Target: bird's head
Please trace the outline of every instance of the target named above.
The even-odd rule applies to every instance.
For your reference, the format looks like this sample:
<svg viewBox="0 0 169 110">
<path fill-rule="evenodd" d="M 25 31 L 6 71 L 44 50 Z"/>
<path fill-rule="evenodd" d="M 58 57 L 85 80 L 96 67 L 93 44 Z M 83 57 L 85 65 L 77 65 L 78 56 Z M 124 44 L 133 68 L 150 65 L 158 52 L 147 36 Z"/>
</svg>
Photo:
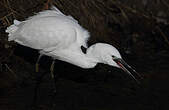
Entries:
<svg viewBox="0 0 169 110">
<path fill-rule="evenodd" d="M 131 73 L 136 73 L 137 76 L 141 77 L 135 70 L 131 68 L 132 67 L 128 65 L 122 58 L 118 50 L 114 47 L 108 44 L 102 43 L 97 43 L 91 46 L 87 49 L 87 55 L 95 59 L 97 59 L 95 60 L 99 63 L 109 64 L 107 65 L 113 66 L 119 68 L 120 68 L 126 72 L 128 74 L 134 79 L 138 82 L 134 75 Z M 134 72 L 132 72 L 128 71 L 130 70 Z"/>
</svg>

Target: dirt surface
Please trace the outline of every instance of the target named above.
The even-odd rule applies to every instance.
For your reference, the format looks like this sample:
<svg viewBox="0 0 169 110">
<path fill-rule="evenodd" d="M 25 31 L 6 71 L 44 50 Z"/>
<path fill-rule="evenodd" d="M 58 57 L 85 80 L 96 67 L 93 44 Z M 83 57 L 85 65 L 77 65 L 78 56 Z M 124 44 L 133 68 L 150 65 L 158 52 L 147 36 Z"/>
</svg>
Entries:
<svg viewBox="0 0 169 110">
<path fill-rule="evenodd" d="M 49 69 L 52 61 L 51 57 L 44 56 L 40 62 L 40 72 L 36 73 L 35 70 L 35 63 L 39 55 L 38 51 L 33 49 L 16 44 L 16 43 L 7 41 L 7 33 L 5 33 L 6 27 L 12 24 L 13 19 L 17 19 L 22 20 L 36 12 L 38 12 L 46 7 L 46 1 L 34 0 L 25 2 L 21 0 L 15 1 L 12 1 L 5 0 L 0 2 L 0 48 L 0 110 L 168 110 L 169 108 L 169 48 L 168 43 L 169 35 L 168 31 L 169 27 L 168 21 L 159 22 L 148 19 L 155 16 L 155 11 L 153 11 L 152 15 L 145 18 L 136 12 L 134 15 L 126 10 L 130 9 L 125 7 L 126 3 L 122 5 L 114 4 L 108 0 L 104 3 L 97 0 L 90 2 L 90 0 L 80 1 L 75 3 L 71 0 L 68 2 L 61 1 L 59 0 L 54 2 L 60 9 L 78 19 L 80 24 L 82 25 L 90 31 L 92 36 L 89 41 L 89 45 L 99 42 L 104 42 L 109 43 L 118 48 L 124 60 L 141 74 L 145 79 L 140 80 L 141 84 L 137 84 L 134 80 L 121 70 L 117 68 L 112 67 L 102 64 L 98 64 L 95 68 L 86 70 L 64 62 L 56 60 L 54 72 L 57 77 L 56 86 L 56 90 L 54 93 L 55 87 L 54 82 L 50 75 Z M 96 6 L 101 7 L 106 12 L 106 16 L 95 7 Z M 76 8 L 81 9 L 81 13 L 75 11 Z M 127 16 L 130 22 L 127 22 L 125 16 Z M 164 7 L 160 5 L 162 9 L 166 11 Z M 154 1 L 151 10 L 155 5 Z M 131 6 L 130 2 L 127 6 Z M 77 4 L 77 8 L 73 6 Z M 84 14 L 83 18 L 80 14 Z M 166 17 L 162 17 L 164 21 Z M 119 18 L 117 21 L 114 19 Z"/>
</svg>

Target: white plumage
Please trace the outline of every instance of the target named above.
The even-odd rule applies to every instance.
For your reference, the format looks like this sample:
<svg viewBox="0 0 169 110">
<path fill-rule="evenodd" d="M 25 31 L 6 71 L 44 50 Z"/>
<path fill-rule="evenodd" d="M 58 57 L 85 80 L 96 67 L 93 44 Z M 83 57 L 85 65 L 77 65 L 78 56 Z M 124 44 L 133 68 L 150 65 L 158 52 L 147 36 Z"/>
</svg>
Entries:
<svg viewBox="0 0 169 110">
<path fill-rule="evenodd" d="M 88 41 L 90 35 L 88 31 L 79 25 L 77 20 L 70 16 L 66 16 L 55 7 L 51 7 L 53 8 L 50 10 L 43 11 L 31 17 L 24 21 L 20 21 L 14 20 L 14 24 L 8 27 L 6 31 L 7 33 L 8 31 L 9 35 L 8 41 L 14 41 L 20 44 L 31 48 L 38 49 L 40 52 L 40 54 L 50 56 L 54 59 L 57 59 L 68 62 L 77 66 L 84 68 L 91 68 L 95 67 L 97 63 L 102 63 L 117 67 L 119 67 L 126 71 L 122 65 L 119 65 L 120 60 L 114 60 L 117 59 L 121 59 L 121 55 L 120 54 L 116 48 L 108 44 L 101 43 L 97 43 L 89 47 L 86 54 L 83 53 L 81 49 L 81 45 L 87 48 L 87 39 Z"/>
</svg>

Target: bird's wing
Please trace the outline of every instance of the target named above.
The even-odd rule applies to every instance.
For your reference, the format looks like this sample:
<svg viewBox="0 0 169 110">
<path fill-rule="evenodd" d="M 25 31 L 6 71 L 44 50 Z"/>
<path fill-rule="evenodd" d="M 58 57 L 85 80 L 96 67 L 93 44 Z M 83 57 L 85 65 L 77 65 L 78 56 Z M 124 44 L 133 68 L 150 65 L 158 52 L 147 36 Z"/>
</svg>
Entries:
<svg viewBox="0 0 169 110">
<path fill-rule="evenodd" d="M 52 47 L 59 48 L 64 48 L 68 46 L 70 46 L 71 43 L 77 43 L 79 47 L 82 45 L 85 47 L 87 47 L 87 41 L 89 37 L 89 35 L 88 31 L 81 27 L 78 23 L 73 17 L 69 16 L 67 16 L 62 13 L 56 8 L 54 8 L 56 9 L 43 11 L 34 16 L 30 17 L 26 20 L 21 22 L 19 21 L 15 21 L 13 25 L 9 26 L 6 31 L 7 32 L 9 33 L 9 37 L 8 40 L 11 41 L 13 40 L 17 42 L 22 45 L 37 49 L 42 49 L 51 50 Z"/>
<path fill-rule="evenodd" d="M 73 18 L 73 17 L 68 15 L 68 16 L 63 14 L 61 11 L 54 6 L 52 6 L 50 10 L 45 10 L 40 12 L 33 16 L 27 18 L 27 20 L 34 19 L 38 19 L 44 17 L 50 17 L 51 16 L 56 17 L 61 16 L 70 20 L 76 23 L 78 23 L 78 21 Z"/>
<path fill-rule="evenodd" d="M 55 13 L 62 15 L 64 15 L 59 9 L 54 6 L 50 6 L 52 7 L 50 9 L 54 11 L 55 11 Z"/>
<path fill-rule="evenodd" d="M 13 33 L 14 36 L 11 35 L 12 39 L 22 45 L 30 47 L 35 49 L 39 49 L 48 51 L 52 51 L 54 49 L 62 49 L 66 48 L 72 44 L 72 43 L 76 43 L 77 40 L 76 31 L 72 25 L 71 22 L 61 21 L 59 21 L 63 19 L 57 20 L 53 19 L 53 17 L 47 17 L 43 18 L 35 20 L 29 20 L 25 22 L 21 23 L 17 26 L 18 28 L 16 32 L 17 33 Z"/>
</svg>

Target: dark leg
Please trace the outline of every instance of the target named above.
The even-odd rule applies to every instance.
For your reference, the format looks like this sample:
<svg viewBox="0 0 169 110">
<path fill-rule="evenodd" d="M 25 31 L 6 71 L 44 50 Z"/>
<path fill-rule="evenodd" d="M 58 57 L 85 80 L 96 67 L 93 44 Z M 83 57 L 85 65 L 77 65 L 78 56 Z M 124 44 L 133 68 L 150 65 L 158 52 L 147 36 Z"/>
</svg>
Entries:
<svg viewBox="0 0 169 110">
<path fill-rule="evenodd" d="M 32 108 L 34 108 L 34 110 L 37 106 L 38 96 L 38 90 L 42 81 L 42 80 L 46 73 L 44 72 L 40 75 L 36 74 L 35 78 L 36 82 L 35 83 L 34 94 L 32 104 Z"/>
<path fill-rule="evenodd" d="M 54 70 L 55 64 L 55 60 L 53 60 L 51 65 L 50 68 L 50 73 L 53 80 L 54 77 Z"/>
<path fill-rule="evenodd" d="M 39 62 L 41 58 L 41 57 L 44 55 L 40 54 L 36 62 L 35 67 L 35 71 L 38 72 L 39 72 Z"/>
<path fill-rule="evenodd" d="M 54 89 L 53 94 L 51 98 L 50 105 L 50 107 L 51 105 L 50 110 L 53 110 L 55 107 L 55 101 L 57 90 L 57 82 L 58 78 L 56 74 L 54 74 L 54 68 L 55 60 L 53 60 L 51 66 L 50 71 L 51 69 L 51 78 L 53 79 L 54 85 Z"/>
<path fill-rule="evenodd" d="M 52 78 L 54 82 L 55 90 L 53 91 L 56 91 L 56 87 L 57 77 L 55 73 L 54 75 L 54 70 L 55 60 L 53 60 L 50 68 L 51 74 L 51 78 Z"/>
</svg>

